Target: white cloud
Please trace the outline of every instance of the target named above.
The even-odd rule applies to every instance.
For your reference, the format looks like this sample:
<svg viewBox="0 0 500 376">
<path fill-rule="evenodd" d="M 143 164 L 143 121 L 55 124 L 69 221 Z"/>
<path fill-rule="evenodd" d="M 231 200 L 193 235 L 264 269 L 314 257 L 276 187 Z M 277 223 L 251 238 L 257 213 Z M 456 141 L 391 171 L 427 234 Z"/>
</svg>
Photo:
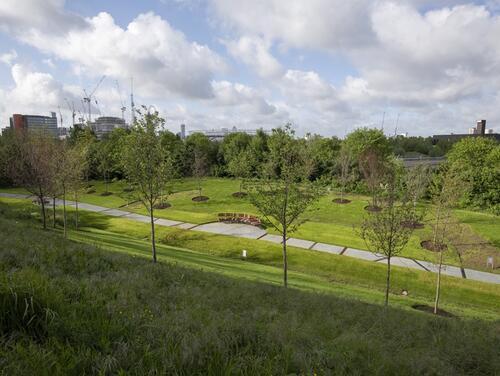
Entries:
<svg viewBox="0 0 500 376">
<path fill-rule="evenodd" d="M 16 51 L 14 50 L 12 50 L 10 51 L 0 55 L 0 62 L 1 62 L 9 66 L 11 66 L 13 62 L 17 59 L 18 55 Z"/>
<path fill-rule="evenodd" d="M 47 53 L 75 64 L 75 71 L 91 75 L 105 74 L 125 81 L 134 76 L 138 91 L 150 96 L 164 96 L 170 94 L 196 98 L 204 98 L 212 96 L 211 83 L 214 73 L 224 70 L 225 64 L 221 57 L 204 45 L 188 41 L 183 33 L 175 29 L 165 20 L 151 12 L 139 15 L 124 29 L 116 24 L 112 16 L 107 13 L 100 13 L 94 17 L 85 19 L 65 12 L 63 8 L 64 2 L 60 0 L 52 0 L 43 5 L 38 2 L 21 0 L 20 7 L 13 6 L 18 2 L 11 1 L 3 2 L 0 6 L 0 23 L 1 27 L 23 41 Z M 60 17 L 67 21 L 76 17 L 78 21 L 74 25 L 64 21 L 56 30 L 44 24 L 51 24 L 57 21 Z M 38 17 L 44 19 L 43 24 L 33 19 Z M 28 12 L 31 3 L 39 14 L 32 9 Z M 26 12 L 37 17 L 24 16 Z"/>
<path fill-rule="evenodd" d="M 244 36 L 235 41 L 225 41 L 224 43 L 232 56 L 237 59 L 252 67 L 258 75 L 264 78 L 273 78 L 281 74 L 282 74 L 283 69 L 277 60 L 269 51 L 271 43 L 263 40 L 262 38 L 249 36 Z"/>
</svg>

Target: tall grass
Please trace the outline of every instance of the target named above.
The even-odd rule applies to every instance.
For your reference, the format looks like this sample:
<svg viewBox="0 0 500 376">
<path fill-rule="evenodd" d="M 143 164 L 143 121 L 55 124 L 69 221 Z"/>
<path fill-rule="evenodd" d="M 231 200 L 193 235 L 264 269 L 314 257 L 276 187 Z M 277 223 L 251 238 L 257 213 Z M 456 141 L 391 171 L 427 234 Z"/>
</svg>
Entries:
<svg viewBox="0 0 500 376">
<path fill-rule="evenodd" d="M 401 375 L 409 374 L 478 375 L 495 374 L 500 368 L 500 323 L 440 318 L 336 298 L 328 295 L 309 293 L 223 277 L 164 263 L 154 265 L 141 258 L 110 253 L 92 246 L 65 241 L 56 233 L 42 231 L 22 222 L 16 223 L 0 218 L 0 290 L 2 294 L 2 313 L 9 309 L 9 319 L 3 320 L 0 344 L 0 373 L 11 375 L 99 374 L 254 375 L 318 374 Z M 30 328 L 30 313 L 37 321 L 37 331 Z M 10 310 L 13 293 L 17 294 L 17 308 Z M 28 316 L 24 315 L 24 302 L 28 302 Z"/>
</svg>

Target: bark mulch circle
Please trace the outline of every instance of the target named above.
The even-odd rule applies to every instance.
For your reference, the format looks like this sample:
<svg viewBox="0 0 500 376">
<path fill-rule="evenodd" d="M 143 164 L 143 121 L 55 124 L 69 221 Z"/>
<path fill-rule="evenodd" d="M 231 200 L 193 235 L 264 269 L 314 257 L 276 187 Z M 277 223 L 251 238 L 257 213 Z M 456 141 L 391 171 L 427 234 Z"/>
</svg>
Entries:
<svg viewBox="0 0 500 376">
<path fill-rule="evenodd" d="M 416 221 L 404 221 L 400 223 L 402 224 L 401 225 L 406 228 L 417 229 L 419 229 L 424 228 L 424 224 Z"/>
<path fill-rule="evenodd" d="M 171 207 L 171 204 L 167 202 L 163 202 L 165 203 L 159 203 L 155 205 L 154 204 L 154 209 L 160 209 L 158 210 L 165 209 Z"/>
<path fill-rule="evenodd" d="M 245 192 L 234 192 L 236 193 L 232 193 L 232 196 L 236 198 L 242 198 L 247 196 L 248 194 Z"/>
<path fill-rule="evenodd" d="M 92 194 L 96 192 L 96 190 L 92 188 L 90 189 L 89 189 L 85 192 L 88 194 Z"/>
<path fill-rule="evenodd" d="M 434 308 L 430 306 L 422 304 L 415 304 L 411 306 L 413 307 L 412 308 L 420 311 L 429 313 L 434 314 Z M 438 316 L 447 317 L 455 317 L 454 315 L 444 310 L 438 308 L 437 313 Z"/>
<path fill-rule="evenodd" d="M 352 201 L 347 199 L 335 198 L 337 199 L 333 199 L 332 202 L 339 204 L 347 204 L 351 202 Z"/>
<path fill-rule="evenodd" d="M 123 192 L 132 192 L 134 189 L 130 187 L 125 187 L 123 190 Z"/>
<path fill-rule="evenodd" d="M 445 244 L 436 245 L 430 240 L 425 240 L 420 243 L 421 247 L 427 250 L 434 252 L 439 252 L 447 249 L 447 245 Z"/>
<path fill-rule="evenodd" d="M 99 195 L 103 196 L 109 196 L 113 194 L 112 192 L 104 192 Z"/>
<path fill-rule="evenodd" d="M 192 201 L 198 202 L 202 202 L 210 200 L 209 199 L 209 197 L 205 196 L 197 196 L 192 198 Z"/>
<path fill-rule="evenodd" d="M 379 212 L 383 209 L 381 207 L 370 205 L 364 207 L 364 210 L 371 212 Z"/>
</svg>

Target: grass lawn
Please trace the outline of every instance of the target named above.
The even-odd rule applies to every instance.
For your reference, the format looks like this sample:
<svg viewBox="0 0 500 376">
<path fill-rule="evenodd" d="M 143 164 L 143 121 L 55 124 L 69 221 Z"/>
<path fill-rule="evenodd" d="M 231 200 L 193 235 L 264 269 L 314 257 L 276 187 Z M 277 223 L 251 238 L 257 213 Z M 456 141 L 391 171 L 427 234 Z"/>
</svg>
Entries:
<svg viewBox="0 0 500 376">
<path fill-rule="evenodd" d="M 242 277 L 234 274 L 240 267 L 251 268 L 252 272 L 244 271 L 253 279 L 281 284 L 282 273 L 281 269 L 282 261 L 281 246 L 272 243 L 157 226 L 157 238 L 160 245 L 159 255 L 169 260 L 183 263 L 187 260 L 178 254 L 188 255 L 189 262 L 195 262 L 200 267 Z M 382 303 L 385 284 L 385 265 L 351 258 L 289 247 L 289 267 L 292 274 L 290 278 L 291 284 L 301 288 L 327 289 L 353 296 L 378 304 Z M 117 249 L 125 252 L 150 256 L 149 225 L 120 218 L 110 217 L 88 212 L 81 212 L 81 231 L 72 235 L 85 242 L 104 245 L 108 249 Z M 457 315 L 500 319 L 500 286 L 449 277 L 443 277 L 443 307 Z M 416 301 L 427 304 L 432 304 L 434 294 L 435 274 L 404 268 L 393 267 L 391 297 L 396 304 L 410 305 Z M 36 219 L 39 215 L 36 207 L 22 200 L 0 199 L 0 208 L 5 216 L 12 218 Z M 244 263 L 239 259 L 243 249 L 248 250 L 248 259 Z M 401 297 L 401 290 L 409 290 L 409 297 Z M 268 275 L 271 269 L 273 276 Z M 258 270 L 267 272 L 261 274 Z"/>
<path fill-rule="evenodd" d="M 203 194 L 211 199 L 206 202 L 192 202 L 192 197 L 197 196 L 196 182 L 192 179 L 175 180 L 169 188 L 170 193 L 167 201 L 173 206 L 169 208 L 155 211 L 157 217 L 194 223 L 203 223 L 216 221 L 218 212 L 238 212 L 258 215 L 258 211 L 249 202 L 247 198 L 235 198 L 230 195 L 239 190 L 239 180 L 208 178 L 203 182 Z M 346 205 L 335 204 L 331 200 L 338 196 L 334 193 L 330 193 L 322 198 L 303 215 L 304 222 L 292 236 L 298 238 L 361 249 L 366 249 L 366 245 L 359 236 L 356 231 L 366 213 L 363 208 L 368 204 L 370 198 L 363 196 L 346 196 L 353 201 Z M 496 265 L 500 265 L 500 218 L 494 215 L 463 210 L 456 210 L 456 216 L 470 233 L 469 239 L 462 243 L 471 244 L 490 242 L 487 246 L 480 246 L 478 251 L 474 245 L 464 250 L 465 254 L 469 253 L 470 257 L 462 257 L 463 266 L 485 271 L 485 260 L 488 255 L 494 256 Z M 147 215 L 146 209 L 139 203 L 131 203 L 130 194 L 124 191 L 127 186 L 123 180 L 110 183 L 108 190 L 114 194 L 107 196 L 100 195 L 106 190 L 102 181 L 91 181 L 95 193 L 81 195 L 81 201 L 97 205 L 115 208 L 121 207 L 125 210 Z M 437 261 L 437 255 L 423 249 L 420 245 L 421 241 L 431 238 L 431 230 L 428 225 L 423 229 L 416 230 L 411 238 L 409 243 L 403 252 L 402 256 L 433 262 Z M 445 264 L 460 266 L 461 262 L 456 249 L 452 246 L 444 253 Z M 19 189 L 1 189 L 8 192 L 23 192 Z M 276 233 L 272 227 L 268 227 L 269 233 Z M 493 272 L 500 273 L 500 268 L 496 268 Z"/>
<path fill-rule="evenodd" d="M 278 268 L 161 245 L 159 263 L 153 266 L 149 259 L 149 245 L 131 236 L 95 229 L 70 234 L 77 242 L 63 239 L 60 231 L 43 231 L 35 227 L 29 209 L 13 203 L 1 206 L 0 231 L 0 374 L 13 375 L 97 374 L 256 375 L 325 375 L 405 375 L 416 374 L 451 375 L 493 375 L 500 367 L 500 321 L 489 321 L 436 317 L 407 308 L 414 298 L 391 297 L 392 306 L 387 309 L 364 302 L 379 294 L 373 291 L 326 281 L 319 276 L 293 272 L 290 279 L 295 288 L 279 288 L 280 272 Z"/>
</svg>

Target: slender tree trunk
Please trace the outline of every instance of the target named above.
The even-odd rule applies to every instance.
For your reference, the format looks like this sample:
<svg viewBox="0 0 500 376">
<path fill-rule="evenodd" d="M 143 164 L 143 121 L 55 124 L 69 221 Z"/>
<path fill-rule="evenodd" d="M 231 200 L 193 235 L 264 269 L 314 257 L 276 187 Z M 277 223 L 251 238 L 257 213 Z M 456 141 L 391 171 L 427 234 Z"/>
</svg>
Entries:
<svg viewBox="0 0 500 376">
<path fill-rule="evenodd" d="M 385 301 L 385 305 L 387 308 L 389 299 L 390 282 L 390 278 L 391 266 L 390 261 L 391 257 L 388 257 L 387 260 L 387 269 L 386 284 Z"/>
<path fill-rule="evenodd" d="M 285 227 L 282 235 L 283 237 L 282 245 L 283 251 L 283 269 L 284 287 L 286 288 L 288 284 L 287 269 L 288 271 L 287 254 L 287 245 L 286 247 L 287 235 L 286 229 Z"/>
<path fill-rule="evenodd" d="M 79 221 L 78 204 L 78 194 L 79 193 L 75 192 L 75 228 L 77 232 L 78 230 Z"/>
<path fill-rule="evenodd" d="M 242 186 L 243 182 L 244 181 L 240 180 L 239 189 L 239 194 L 240 198 L 242 194 Z"/>
<path fill-rule="evenodd" d="M 155 240 L 155 229 L 154 220 L 153 205 L 154 204 L 150 203 L 150 215 L 151 231 L 152 251 L 153 259 L 153 263 L 156 263 L 157 261 L 156 249 Z"/>
<path fill-rule="evenodd" d="M 105 190 L 107 194 L 108 191 L 108 182 L 107 175 L 106 171 L 104 175 L 105 179 Z"/>
<path fill-rule="evenodd" d="M 67 226 L 66 207 L 66 190 L 67 189 L 63 188 L 63 222 L 64 234 L 64 238 L 67 238 Z"/>
<path fill-rule="evenodd" d="M 45 205 L 44 200 L 44 196 L 42 195 L 40 195 L 41 201 L 41 211 L 42 219 L 43 229 L 45 230 L 47 229 L 46 218 Z"/>
<path fill-rule="evenodd" d="M 54 195 L 52 202 L 53 200 L 53 227 L 55 230 L 56 226 L 56 199 Z"/>
<path fill-rule="evenodd" d="M 440 295 L 441 272 L 442 266 L 443 254 L 443 250 L 440 250 L 440 254 L 438 271 L 437 276 L 436 293 L 434 307 L 434 314 L 437 314 Z"/>
</svg>

